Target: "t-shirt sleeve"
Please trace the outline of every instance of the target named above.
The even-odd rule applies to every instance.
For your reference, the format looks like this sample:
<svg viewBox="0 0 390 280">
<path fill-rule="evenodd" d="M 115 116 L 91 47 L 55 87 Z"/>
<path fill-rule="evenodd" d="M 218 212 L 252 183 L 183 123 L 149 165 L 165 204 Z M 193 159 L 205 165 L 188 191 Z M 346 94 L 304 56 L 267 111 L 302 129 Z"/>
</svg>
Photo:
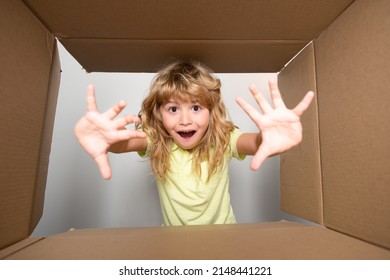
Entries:
<svg viewBox="0 0 390 280">
<path fill-rule="evenodd" d="M 246 157 L 246 155 L 240 154 L 238 153 L 237 148 L 237 141 L 239 137 L 239 136 L 243 134 L 244 133 L 237 128 L 235 128 L 231 134 L 230 141 L 230 145 L 232 154 L 232 158 L 233 157 L 240 160 L 244 160 Z"/>
<path fill-rule="evenodd" d="M 144 151 L 139 151 L 138 154 L 140 157 L 145 158 L 149 157 L 150 151 L 151 141 L 149 137 L 145 138 L 147 139 L 147 149 Z"/>
</svg>

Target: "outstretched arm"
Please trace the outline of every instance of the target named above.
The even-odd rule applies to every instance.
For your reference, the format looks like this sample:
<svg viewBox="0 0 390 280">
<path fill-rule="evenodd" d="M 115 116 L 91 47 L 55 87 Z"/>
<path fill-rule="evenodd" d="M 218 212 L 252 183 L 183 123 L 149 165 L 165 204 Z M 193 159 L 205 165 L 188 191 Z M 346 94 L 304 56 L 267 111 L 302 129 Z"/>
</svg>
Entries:
<svg viewBox="0 0 390 280">
<path fill-rule="evenodd" d="M 121 111 L 125 108 L 126 104 L 123 100 L 119 102 L 103 113 L 98 112 L 96 103 L 94 86 L 90 85 L 87 91 L 87 112 L 77 123 L 74 129 L 75 134 L 82 148 L 95 160 L 104 179 L 111 179 L 111 170 L 108 159 L 108 153 L 112 145 L 122 142 L 125 143 L 131 140 L 138 143 L 133 145 L 134 150 L 146 147 L 146 136 L 144 132 L 137 130 L 129 130 L 124 128 L 126 125 L 139 122 L 139 118 L 133 115 L 128 115 L 121 117 L 117 117 Z"/>
<path fill-rule="evenodd" d="M 273 106 L 271 106 L 261 93 L 257 89 L 253 84 L 249 89 L 263 113 L 258 111 L 241 98 L 237 97 L 237 102 L 252 120 L 260 130 L 260 134 L 242 134 L 238 140 L 237 145 L 238 152 L 254 156 L 251 163 L 252 170 L 257 170 L 267 157 L 285 152 L 297 145 L 302 141 L 302 127 L 300 118 L 312 101 L 314 96 L 313 92 L 308 92 L 299 104 L 293 109 L 288 109 L 285 105 L 278 88 L 277 84 L 273 81 L 269 81 L 269 85 Z"/>
</svg>

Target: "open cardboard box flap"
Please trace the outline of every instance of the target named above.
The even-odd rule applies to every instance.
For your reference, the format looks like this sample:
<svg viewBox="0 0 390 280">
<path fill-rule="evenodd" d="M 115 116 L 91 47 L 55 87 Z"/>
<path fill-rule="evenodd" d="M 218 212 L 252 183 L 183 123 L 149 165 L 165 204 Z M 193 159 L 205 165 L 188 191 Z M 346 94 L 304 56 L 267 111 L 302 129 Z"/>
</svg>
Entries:
<svg viewBox="0 0 390 280">
<path fill-rule="evenodd" d="M 387 48 L 390 43 L 390 2 L 385 0 L 315 1 L 310 0 L 290 1 L 171 1 L 167 3 L 156 1 L 119 1 L 114 4 L 89 0 L 79 1 L 5 0 L 0 3 L 1 50 L 8 55 L 0 58 L 5 71 L 0 74 L 0 100 L 5 107 L 0 113 L 3 134 L 1 138 L 0 209 L 0 258 L 23 259 L 103 259 L 162 258 L 181 259 L 390 259 L 390 175 L 388 171 L 390 146 L 388 125 L 390 98 L 389 92 L 390 54 Z M 304 136 L 302 145 L 281 157 L 281 204 L 284 211 L 315 222 L 321 226 L 308 226 L 287 222 L 158 228 L 98 229 L 77 230 L 42 238 L 29 237 L 42 215 L 45 188 L 55 110 L 60 79 L 60 67 L 56 37 L 87 71 L 154 71 L 169 57 L 192 57 L 200 60 L 218 72 L 279 72 L 279 85 L 289 108 L 298 102 L 307 90 L 316 90 L 316 101 L 303 116 Z"/>
<path fill-rule="evenodd" d="M 15 259 L 137 259 L 181 259 L 185 260 L 224 259 L 346 259 L 388 259 L 390 255 L 388 250 L 325 228 L 303 225 L 282 221 L 271 223 L 225 225 L 215 225 L 180 227 L 124 228 L 98 229 L 83 229 L 71 231 L 45 238 L 41 240 L 31 240 L 31 244 L 20 251 L 18 247 L 9 249 L 6 258 Z"/>
<path fill-rule="evenodd" d="M 265 0 L 251 1 L 221 0 L 184 1 L 180 0 L 160 1 L 151 0 L 141 1 L 130 1 L 122 0 L 112 3 L 108 1 L 78 0 L 61 1 L 27 0 L 24 1 L 53 34 L 88 72 L 98 71 L 103 72 L 154 72 L 170 57 L 191 57 L 204 62 L 216 72 L 277 72 L 301 49 L 324 29 L 350 4 L 353 0 L 325 1 L 300 0 L 289 3 L 284 0 L 269 1 Z"/>
</svg>

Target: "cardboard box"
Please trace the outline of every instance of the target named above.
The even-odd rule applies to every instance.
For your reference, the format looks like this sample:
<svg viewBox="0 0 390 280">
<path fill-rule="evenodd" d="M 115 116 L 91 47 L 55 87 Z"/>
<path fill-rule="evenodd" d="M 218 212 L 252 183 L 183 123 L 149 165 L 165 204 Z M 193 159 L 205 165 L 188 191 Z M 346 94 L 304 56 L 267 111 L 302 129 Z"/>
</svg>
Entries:
<svg viewBox="0 0 390 280">
<path fill-rule="evenodd" d="M 390 71 L 390 2 L 385 0 L 285 1 L 281 0 L 267 1 L 200 0 L 186 1 L 84 1 L 5 0 L 0 2 L 0 49 L 3 54 L 0 59 L 3 69 L 0 73 L 1 128 L 3 132 L 0 138 L 0 258 L 5 259 L 390 259 L 390 143 L 389 139 Z M 310 226 L 281 221 L 272 223 L 175 227 L 74 230 L 53 236 L 38 238 L 29 237 L 42 215 L 45 187 L 54 117 L 61 72 L 56 42 L 57 38 L 87 71 L 108 71 L 153 72 L 169 57 L 190 57 L 200 60 L 218 72 L 279 72 L 279 84 L 287 104 L 292 106 L 310 89 L 316 90 L 316 100 L 303 117 L 304 139 L 300 146 L 281 157 L 281 203 L 284 211 L 315 222 L 319 226 Z"/>
</svg>

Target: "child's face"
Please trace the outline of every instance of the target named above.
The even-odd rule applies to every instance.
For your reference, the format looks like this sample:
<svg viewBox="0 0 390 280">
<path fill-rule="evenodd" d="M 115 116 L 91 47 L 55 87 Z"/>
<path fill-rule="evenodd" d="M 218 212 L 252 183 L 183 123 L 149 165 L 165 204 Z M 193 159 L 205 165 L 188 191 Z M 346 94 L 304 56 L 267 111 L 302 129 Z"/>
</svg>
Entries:
<svg viewBox="0 0 390 280">
<path fill-rule="evenodd" d="M 209 123 L 210 113 L 208 109 L 198 103 L 189 101 L 184 102 L 172 100 L 161 106 L 160 110 L 164 127 L 177 145 L 183 149 L 189 150 L 195 147 L 201 140 L 207 130 Z"/>
</svg>

